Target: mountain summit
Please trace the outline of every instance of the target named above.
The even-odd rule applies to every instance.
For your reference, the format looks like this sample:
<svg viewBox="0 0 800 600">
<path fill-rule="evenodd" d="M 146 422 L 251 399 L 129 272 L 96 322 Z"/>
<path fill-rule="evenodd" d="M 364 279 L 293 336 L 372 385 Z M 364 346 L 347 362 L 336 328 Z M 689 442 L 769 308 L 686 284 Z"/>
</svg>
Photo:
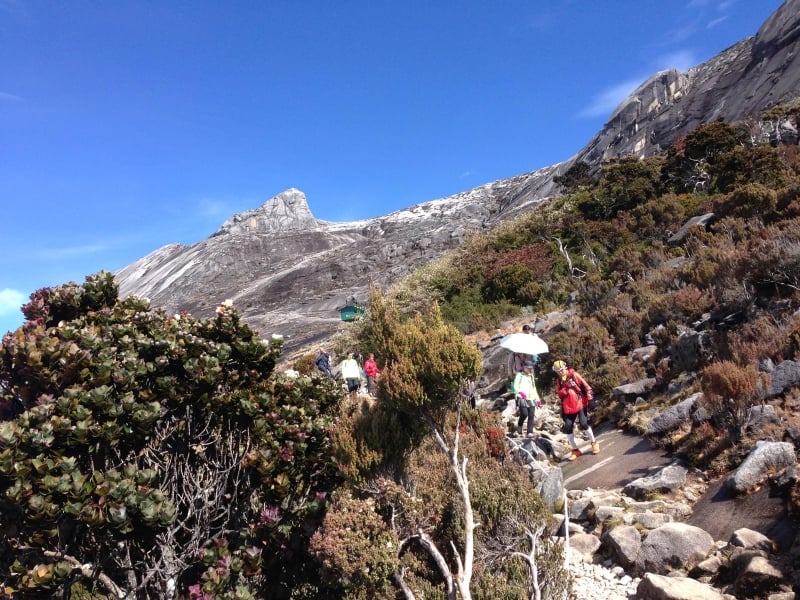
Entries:
<svg viewBox="0 0 800 600">
<path fill-rule="evenodd" d="M 231 298 L 247 323 L 264 335 L 275 333 L 284 335 L 289 350 L 335 333 L 340 324 L 338 309 L 350 298 L 365 299 L 370 280 L 384 288 L 459 245 L 469 233 L 486 230 L 544 202 L 558 190 L 552 179 L 580 160 L 597 169 L 604 160 L 631 154 L 642 157 L 658 154 L 702 123 L 722 119 L 730 122 L 747 120 L 753 139 L 784 140 L 792 133 L 797 144 L 797 133 L 789 122 L 758 120 L 765 109 L 800 99 L 800 0 L 787 0 L 758 30 L 757 35 L 735 44 L 708 61 L 683 73 L 673 69 L 653 74 L 619 106 L 599 133 L 580 151 L 567 161 L 508 179 L 496 181 L 449 197 L 427 202 L 381 217 L 356 222 L 332 223 L 315 219 L 302 192 L 293 188 L 280 193 L 258 208 L 232 216 L 209 238 L 190 246 L 168 245 L 119 270 L 120 295 L 148 296 L 153 304 L 171 311 L 187 310 L 199 317 L 212 315 L 217 304 Z"/>
<path fill-rule="evenodd" d="M 311 213 L 305 194 L 298 189 L 290 188 L 272 198 L 258 208 L 234 215 L 223 224 L 214 236 L 229 234 L 235 235 L 240 234 L 251 235 L 276 232 L 284 232 L 294 230 L 313 230 L 318 228 L 318 222 Z"/>
</svg>

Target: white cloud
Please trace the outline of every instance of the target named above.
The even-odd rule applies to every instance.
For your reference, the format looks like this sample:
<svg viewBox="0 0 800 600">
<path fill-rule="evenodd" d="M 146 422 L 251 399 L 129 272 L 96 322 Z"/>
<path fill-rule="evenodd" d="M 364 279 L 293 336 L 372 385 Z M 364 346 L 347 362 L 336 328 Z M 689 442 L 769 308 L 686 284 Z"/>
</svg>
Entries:
<svg viewBox="0 0 800 600">
<path fill-rule="evenodd" d="M 608 116 L 634 91 L 651 76 L 660 71 L 674 68 L 684 72 L 697 64 L 696 58 L 690 51 L 680 50 L 654 58 L 652 71 L 638 78 L 631 78 L 607 88 L 594 96 L 589 105 L 577 113 L 578 118 L 594 118 Z"/>
<path fill-rule="evenodd" d="M 714 19 L 707 24 L 705 28 L 710 29 L 723 22 L 727 20 L 728 18 L 727 16 L 724 16 Z"/>
<path fill-rule="evenodd" d="M 40 257 L 50 259 L 58 259 L 97 254 L 108 250 L 108 246 L 101 244 L 87 245 L 70 247 L 54 248 L 47 248 L 39 252 Z"/>
<path fill-rule="evenodd" d="M 4 92 L 0 92 L 0 101 L 10 101 L 15 102 L 24 100 L 22 98 L 22 97 L 9 93 Z"/>
<path fill-rule="evenodd" d="M 18 290 L 7 288 L 0 290 L 0 315 L 4 316 L 19 312 L 21 306 L 28 301 L 28 295 Z"/>
<path fill-rule="evenodd" d="M 238 213 L 257 208 L 262 205 L 265 200 L 260 200 L 253 198 L 227 197 L 216 198 L 210 197 L 204 197 L 199 200 L 197 214 L 204 219 L 221 225 L 223 221 Z"/>
<path fill-rule="evenodd" d="M 581 110 L 577 116 L 580 118 L 595 118 L 610 115 L 614 109 L 638 87 L 645 79 L 632 79 L 617 84 L 602 91 L 593 98 L 588 106 Z"/>
<path fill-rule="evenodd" d="M 667 69 L 675 68 L 681 71 L 685 71 L 699 63 L 692 52 L 685 50 L 679 50 L 660 56 L 654 61 L 655 67 L 655 71 L 659 71 Z"/>
</svg>

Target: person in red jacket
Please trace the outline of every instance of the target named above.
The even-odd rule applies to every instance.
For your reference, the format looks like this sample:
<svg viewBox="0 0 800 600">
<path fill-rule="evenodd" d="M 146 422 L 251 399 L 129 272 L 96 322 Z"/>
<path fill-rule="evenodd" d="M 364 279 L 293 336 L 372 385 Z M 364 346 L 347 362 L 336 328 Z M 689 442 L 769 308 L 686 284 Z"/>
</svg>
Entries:
<svg viewBox="0 0 800 600">
<path fill-rule="evenodd" d="M 593 399 L 593 391 L 584 378 L 573 369 L 568 367 L 563 360 L 556 360 L 552 367 L 556 374 L 556 392 L 561 402 L 561 413 L 564 421 L 563 432 L 568 435 L 568 440 L 572 450 L 567 460 L 573 461 L 582 454 L 575 441 L 574 430 L 575 420 L 579 422 L 581 428 L 585 430 L 591 442 L 592 454 L 599 454 L 600 449 L 591 427 L 588 422 L 587 411 L 590 403 Z"/>
<path fill-rule="evenodd" d="M 370 353 L 367 359 L 364 363 L 364 370 L 367 380 L 367 390 L 370 396 L 375 396 L 375 381 L 381 372 L 374 358 L 374 354 Z"/>
</svg>

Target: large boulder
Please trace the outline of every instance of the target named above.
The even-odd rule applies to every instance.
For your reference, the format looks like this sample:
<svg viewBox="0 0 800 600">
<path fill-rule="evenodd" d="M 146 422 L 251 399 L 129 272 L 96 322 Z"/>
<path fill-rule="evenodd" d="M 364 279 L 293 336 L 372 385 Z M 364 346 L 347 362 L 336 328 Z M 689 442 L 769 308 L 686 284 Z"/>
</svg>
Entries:
<svg viewBox="0 0 800 600">
<path fill-rule="evenodd" d="M 702 393 L 699 392 L 668 408 L 661 413 L 657 415 L 648 423 L 646 431 L 647 435 L 655 435 L 667 433 L 676 430 L 683 424 L 689 421 L 697 405 L 698 400 L 702 397 Z"/>
<path fill-rule="evenodd" d="M 687 468 L 673 464 L 663 468 L 653 475 L 637 479 L 626 485 L 623 490 L 626 495 L 639 500 L 643 500 L 655 493 L 664 493 L 671 492 L 683 486 L 686 480 L 687 472 Z"/>
<path fill-rule="evenodd" d="M 770 475 L 796 465 L 797 461 L 793 445 L 787 442 L 779 442 L 759 441 L 736 471 L 727 478 L 725 482 L 726 487 L 734 493 L 741 494 L 752 490 L 763 484 Z"/>
<path fill-rule="evenodd" d="M 725 596 L 709 585 L 689 578 L 681 577 L 668 577 L 652 573 L 647 573 L 642 578 L 636 592 L 636 598 L 647 600 L 724 600 Z"/>
<path fill-rule="evenodd" d="M 625 569 L 631 569 L 634 565 L 642 544 L 641 535 L 635 526 L 623 525 L 611 529 L 603 535 L 602 540 L 603 546 L 610 556 L 614 560 Z"/>
<path fill-rule="evenodd" d="M 768 397 L 781 395 L 787 389 L 800 386 L 800 362 L 791 360 L 786 360 L 777 365 L 771 373 L 771 378 L 769 387 L 767 393 Z"/>
<path fill-rule="evenodd" d="M 715 543 L 712 537 L 704 530 L 694 526 L 683 523 L 668 523 L 651 531 L 644 540 L 636 561 L 636 570 L 638 574 L 649 573 L 666 574 L 674 570 L 684 569 L 688 571 L 694 566 L 706 558 L 710 551 L 715 548 Z"/>
</svg>

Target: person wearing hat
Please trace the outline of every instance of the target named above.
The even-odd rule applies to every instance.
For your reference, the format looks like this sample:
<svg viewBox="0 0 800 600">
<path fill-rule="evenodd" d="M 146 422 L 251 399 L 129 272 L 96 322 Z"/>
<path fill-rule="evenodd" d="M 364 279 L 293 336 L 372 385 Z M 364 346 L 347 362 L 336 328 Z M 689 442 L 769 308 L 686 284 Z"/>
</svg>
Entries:
<svg viewBox="0 0 800 600">
<path fill-rule="evenodd" d="M 533 432 L 535 412 L 535 408 L 541 405 L 541 401 L 535 385 L 534 374 L 534 363 L 530 361 L 523 362 L 523 370 L 516 374 L 512 383 L 511 389 L 514 394 L 519 414 L 517 425 L 517 433 L 522 434 L 522 425 L 527 420 L 527 435 L 531 436 Z"/>
<path fill-rule="evenodd" d="M 582 454 L 575 441 L 574 428 L 576 419 L 590 438 L 592 453 L 596 455 L 600 452 L 599 444 L 596 440 L 592 429 L 588 422 L 587 409 L 593 398 L 593 391 L 584 378 L 573 369 L 568 367 L 563 360 L 556 360 L 553 364 L 553 370 L 556 374 L 556 392 L 561 402 L 561 413 L 564 421 L 563 432 L 567 435 L 572 452 L 568 457 L 568 461 L 573 461 Z"/>
</svg>

